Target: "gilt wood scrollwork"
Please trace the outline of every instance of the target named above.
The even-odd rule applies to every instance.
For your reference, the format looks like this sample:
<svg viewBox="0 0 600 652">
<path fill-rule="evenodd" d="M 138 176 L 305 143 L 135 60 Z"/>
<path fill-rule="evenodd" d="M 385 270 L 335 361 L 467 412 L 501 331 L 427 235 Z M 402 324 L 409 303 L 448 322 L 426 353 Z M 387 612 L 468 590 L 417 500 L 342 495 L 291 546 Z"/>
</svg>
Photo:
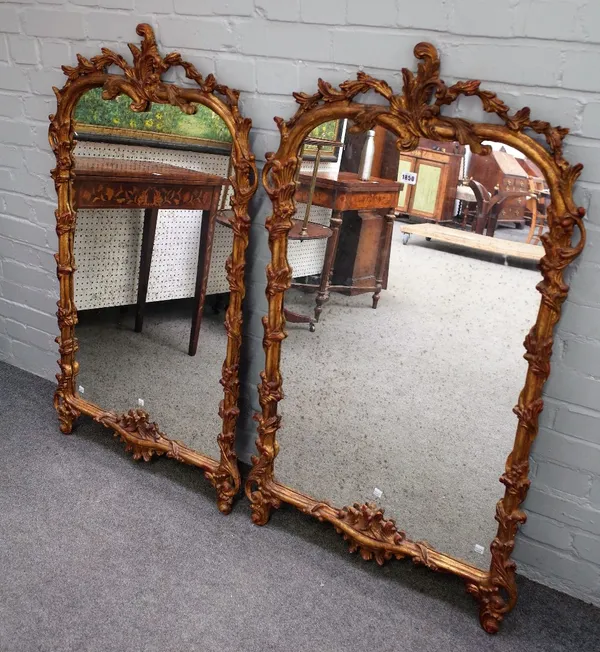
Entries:
<svg viewBox="0 0 600 652">
<path fill-rule="evenodd" d="M 281 135 L 278 152 L 268 154 L 262 180 L 274 207 L 266 222 L 272 258 L 267 267 L 268 314 L 263 320 L 266 363 L 259 387 L 261 413 L 258 419 L 258 452 L 245 488 L 252 505 L 252 518 L 257 525 L 267 523 L 271 510 L 286 502 L 323 521 L 328 521 L 349 541 L 351 550 L 360 550 L 363 557 L 382 563 L 387 559 L 407 557 L 433 570 L 455 573 L 465 580 L 468 591 L 480 602 L 480 620 L 486 632 L 493 633 L 516 602 L 515 564 L 511 559 L 517 529 L 527 518 L 520 507 L 528 491 L 529 451 L 538 430 L 538 418 L 543 406 L 542 388 L 549 375 L 553 333 L 569 288 L 562 277 L 565 269 L 581 251 L 585 243 L 584 210 L 576 206 L 571 193 L 583 166 L 570 164 L 564 159 L 562 145 L 568 130 L 531 117 L 528 107 L 511 114 L 509 107 L 492 92 L 480 89 L 480 81 L 460 81 L 448 87 L 439 77 L 440 59 L 433 45 L 420 42 L 413 51 L 419 62 L 417 73 L 402 69 L 403 90 L 396 95 L 388 84 L 363 73 L 336 88 L 320 79 L 316 94 L 294 93 L 299 108 L 290 120 L 275 118 Z M 278 482 L 275 477 L 275 459 L 278 453 L 277 432 L 281 424 L 276 407 L 283 396 L 280 357 L 282 343 L 286 336 L 282 299 L 292 280 L 287 257 L 287 237 L 295 210 L 296 175 L 301 144 L 314 127 L 324 122 L 345 118 L 354 123 L 350 131 L 363 131 L 381 124 L 396 136 L 399 150 L 415 149 L 421 136 L 439 141 L 451 140 L 470 145 L 474 153 L 489 153 L 489 147 L 481 143 L 487 140 L 499 141 L 519 149 L 544 172 L 553 200 L 548 211 L 549 232 L 541 237 L 545 252 L 540 264 L 543 278 L 537 287 L 542 296 L 537 321 L 524 341 L 528 366 L 526 381 L 515 408 L 518 424 L 513 448 L 500 481 L 507 487 L 496 508 L 497 534 L 491 545 L 491 567 L 486 572 L 433 548 L 425 542 L 413 542 L 371 504 L 339 509 L 318 501 Z M 474 123 L 464 119 L 441 115 L 441 108 L 453 103 L 461 96 L 478 96 L 485 111 L 498 117 L 503 124 Z M 357 96 L 371 91 L 385 99 L 385 104 L 367 105 L 354 102 Z M 544 138 L 545 146 L 525 132 L 532 132 Z M 574 227 L 578 227 L 580 238 L 573 244 Z"/>
<path fill-rule="evenodd" d="M 192 64 L 184 61 L 178 52 L 161 57 L 152 29 L 148 24 L 139 24 L 136 31 L 143 38 L 140 47 L 128 44 L 134 60 L 132 66 L 120 55 L 106 48 L 90 59 L 77 55 L 77 66 L 62 66 L 68 80 L 61 89 L 53 88 L 57 101 L 57 112 L 50 116 L 49 141 L 56 157 L 56 166 L 52 171 L 57 194 L 56 227 L 59 244 L 56 257 L 60 292 L 58 307 L 60 370 L 54 401 L 63 434 L 70 433 L 76 418 L 84 413 L 109 426 L 125 440 L 134 456 L 149 460 L 153 453 L 164 454 L 199 466 L 216 488 L 220 511 L 229 512 L 235 495 L 241 486 L 234 445 L 235 430 L 238 413 L 239 383 L 238 373 L 241 341 L 241 306 L 244 293 L 244 265 L 250 222 L 246 208 L 257 187 L 256 167 L 249 143 L 251 121 L 240 114 L 238 103 L 239 92 L 218 83 L 213 75 L 203 77 Z M 86 92 L 95 87 L 102 87 L 102 97 L 108 101 L 122 94 L 131 98 L 130 108 L 137 112 L 144 111 L 153 103 L 172 104 L 187 114 L 194 114 L 198 103 L 211 109 L 225 122 L 233 137 L 231 182 L 234 192 L 231 203 L 234 216 L 230 223 L 234 234 L 232 253 L 226 265 L 231 293 L 225 323 L 227 334 L 227 349 L 221 378 L 224 394 L 219 410 L 223 422 L 218 439 L 221 454 L 218 462 L 172 442 L 148 421 L 147 415 L 136 411 L 120 416 L 109 414 L 77 394 L 75 381 L 79 370 L 76 358 L 77 342 L 75 335 L 77 313 L 74 301 L 74 261 L 73 247 L 76 218 L 73 198 L 74 160 L 74 110 L 78 100 Z M 162 75 L 176 65 L 183 68 L 186 76 L 197 86 L 188 88 L 162 82 Z M 171 189 L 174 207 L 183 201 L 176 189 Z M 108 74 L 111 65 L 121 70 L 123 74 Z"/>
</svg>

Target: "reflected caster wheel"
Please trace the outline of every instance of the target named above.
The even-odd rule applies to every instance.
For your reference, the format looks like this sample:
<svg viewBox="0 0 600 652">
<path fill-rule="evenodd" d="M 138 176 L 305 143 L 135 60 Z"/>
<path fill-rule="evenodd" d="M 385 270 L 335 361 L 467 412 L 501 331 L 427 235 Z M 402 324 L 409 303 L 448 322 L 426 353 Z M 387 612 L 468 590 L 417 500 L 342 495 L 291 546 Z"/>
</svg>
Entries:
<svg viewBox="0 0 600 652">
<path fill-rule="evenodd" d="M 429 241 L 427 242 L 431 241 L 431 237 L 426 237 L 426 241 Z"/>
<path fill-rule="evenodd" d="M 410 239 L 410 233 L 404 233 L 402 239 L 403 244 L 406 245 L 407 245 Z"/>
<path fill-rule="evenodd" d="M 309 331 L 312 333 L 314 333 L 316 329 L 315 323 L 311 322 L 309 325 Z"/>
</svg>

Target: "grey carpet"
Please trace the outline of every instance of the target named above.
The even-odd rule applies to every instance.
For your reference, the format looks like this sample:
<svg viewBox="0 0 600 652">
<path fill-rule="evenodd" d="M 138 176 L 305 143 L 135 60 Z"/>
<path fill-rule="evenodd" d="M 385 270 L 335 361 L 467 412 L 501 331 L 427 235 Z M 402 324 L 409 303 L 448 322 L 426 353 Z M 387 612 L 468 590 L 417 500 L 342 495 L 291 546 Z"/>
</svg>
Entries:
<svg viewBox="0 0 600 652">
<path fill-rule="evenodd" d="M 400 561 L 380 568 L 348 553 L 345 543 L 331 528 L 288 508 L 275 513 L 268 527 L 252 526 L 246 501 L 239 502 L 227 518 L 216 511 L 213 493 L 199 471 L 164 459 L 148 464 L 135 464 L 106 430 L 84 418 L 73 436 L 60 435 L 51 403 L 52 384 L 0 363 L 0 651 L 5 652 L 62 652 L 303 651 L 455 651 L 586 652 L 597 651 L 600 625 L 598 609 L 526 580 L 520 580 L 521 601 L 496 638 L 479 629 L 475 604 L 458 581 Z"/>
<path fill-rule="evenodd" d="M 534 287 L 541 278 L 533 263 L 520 264 L 512 258 L 506 266 L 503 257 L 434 242 L 414 235 L 405 247 L 402 243 L 401 224 L 395 223 L 388 287 L 382 294 L 377 310 L 371 308 L 371 295 L 346 296 L 333 292 L 314 334 L 306 326 L 288 324 L 288 338 L 282 345 L 282 368 L 285 398 L 281 403 L 282 427 L 277 436 L 281 447 L 276 463 L 277 478 L 302 492 L 340 507 L 358 502 L 377 502 L 412 540 L 426 540 L 433 546 L 487 570 L 490 564 L 489 545 L 496 533 L 495 506 L 505 490 L 498 480 L 514 441 L 517 419 L 512 410 L 526 377 L 523 340 L 534 321 L 541 297 Z M 286 295 L 286 306 L 307 314 L 314 308 L 314 296 L 295 290 Z M 376 488 L 384 493 L 379 499 L 373 494 Z M 484 554 L 473 551 L 478 543 Z"/>
</svg>

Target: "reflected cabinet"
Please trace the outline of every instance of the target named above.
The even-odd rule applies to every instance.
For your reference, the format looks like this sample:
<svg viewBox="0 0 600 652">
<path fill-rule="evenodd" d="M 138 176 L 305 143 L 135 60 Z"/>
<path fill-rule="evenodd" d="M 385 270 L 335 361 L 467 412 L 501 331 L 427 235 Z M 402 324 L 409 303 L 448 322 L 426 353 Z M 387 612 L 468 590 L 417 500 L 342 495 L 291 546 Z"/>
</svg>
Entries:
<svg viewBox="0 0 600 652">
<path fill-rule="evenodd" d="M 403 88 L 396 93 L 388 83 L 363 73 L 337 87 L 319 79 L 315 94 L 294 93 L 298 108 L 290 120 L 276 119 L 281 136 L 278 151 L 268 154 L 262 178 L 273 208 L 266 220 L 271 258 L 266 270 L 268 314 L 263 320 L 266 361 L 259 390 L 258 449 L 245 487 L 255 524 L 266 525 L 273 510 L 286 503 L 331 526 L 366 560 L 409 559 L 432 570 L 457 574 L 479 603 L 481 625 L 492 634 L 516 602 L 515 562 L 511 559 L 518 527 L 527 519 L 521 507 L 529 486 L 529 456 L 543 406 L 542 390 L 549 373 L 554 330 L 568 291 L 563 272 L 584 247 L 583 209 L 576 207 L 571 193 L 582 166 L 568 164 L 561 148 L 567 130 L 531 117 L 527 108 L 512 112 L 502 100 L 473 80 L 447 85 L 441 80 L 439 55 L 430 43 L 416 45 L 417 71 L 402 70 Z M 305 142 L 318 134 L 320 125 L 344 122 L 339 158 L 317 163 L 312 197 L 302 158 Z M 322 188 L 339 186 L 350 173 L 361 184 L 368 215 L 360 211 L 346 224 L 335 207 L 321 200 Z M 370 279 L 376 300 L 372 303 L 338 279 L 354 278 L 357 250 L 365 261 L 385 260 Z M 477 97 L 496 123 L 479 123 L 443 115 L 444 108 L 464 96 Z M 306 233 L 327 229 L 327 244 L 320 247 L 298 233 L 296 215 L 305 216 Z M 317 292 L 319 327 L 312 329 L 285 316 L 312 311 Z M 379 190 L 388 187 L 395 193 L 385 206 L 374 201 Z M 364 93 L 379 95 L 380 104 L 366 104 L 357 100 Z M 389 225 L 376 234 L 367 224 Z"/>
<path fill-rule="evenodd" d="M 54 400 L 63 434 L 70 433 L 77 418 L 84 414 L 114 431 L 137 460 L 163 455 L 201 468 L 216 490 L 219 509 L 227 514 L 241 483 L 235 451 L 245 258 L 250 222 L 246 207 L 257 186 L 256 168 L 249 144 L 250 121 L 239 113 L 238 92 L 218 83 L 212 75 L 204 77 L 177 53 L 160 55 L 151 26 L 142 23 L 136 28 L 142 44 L 129 44 L 133 62 L 106 48 L 90 60 L 78 54 L 76 66 L 62 66 L 67 79 L 62 89 L 54 88 L 58 107 L 50 118 L 49 139 L 57 161 L 52 173 L 58 197 L 56 220 L 59 248 L 56 258 L 60 290 L 58 306 L 60 371 Z M 181 68 L 193 85 L 179 86 L 161 79 L 170 68 Z"/>
</svg>

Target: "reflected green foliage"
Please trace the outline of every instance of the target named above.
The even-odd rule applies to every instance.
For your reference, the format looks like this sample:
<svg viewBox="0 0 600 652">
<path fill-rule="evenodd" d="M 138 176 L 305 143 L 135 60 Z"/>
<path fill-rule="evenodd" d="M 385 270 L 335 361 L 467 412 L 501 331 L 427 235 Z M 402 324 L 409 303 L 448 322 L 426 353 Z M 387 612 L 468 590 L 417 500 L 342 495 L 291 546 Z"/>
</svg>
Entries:
<svg viewBox="0 0 600 652">
<path fill-rule="evenodd" d="M 314 128 L 312 132 L 310 133 L 310 137 L 331 140 L 338 140 L 338 127 L 339 121 L 335 120 L 329 122 L 323 123 Z"/>
<path fill-rule="evenodd" d="M 343 120 L 335 120 L 323 123 L 314 128 L 309 135 L 309 137 L 322 139 L 332 141 L 336 141 L 340 139 L 343 124 Z M 322 155 L 337 158 L 339 148 L 332 146 L 326 145 L 321 148 Z M 309 159 L 313 159 L 318 148 L 314 145 L 305 145 L 304 150 L 304 156 Z"/>
<path fill-rule="evenodd" d="M 129 97 L 122 95 L 115 100 L 109 101 L 101 99 L 102 89 L 96 88 L 83 95 L 76 106 L 75 119 L 79 124 L 107 127 L 117 130 L 121 129 L 136 130 L 190 138 L 222 142 L 231 142 L 231 135 L 226 125 L 220 117 L 207 107 L 198 104 L 197 114 L 192 115 L 184 114 L 179 108 L 171 105 L 152 104 L 148 112 L 134 113 L 129 107 L 131 101 Z"/>
</svg>

